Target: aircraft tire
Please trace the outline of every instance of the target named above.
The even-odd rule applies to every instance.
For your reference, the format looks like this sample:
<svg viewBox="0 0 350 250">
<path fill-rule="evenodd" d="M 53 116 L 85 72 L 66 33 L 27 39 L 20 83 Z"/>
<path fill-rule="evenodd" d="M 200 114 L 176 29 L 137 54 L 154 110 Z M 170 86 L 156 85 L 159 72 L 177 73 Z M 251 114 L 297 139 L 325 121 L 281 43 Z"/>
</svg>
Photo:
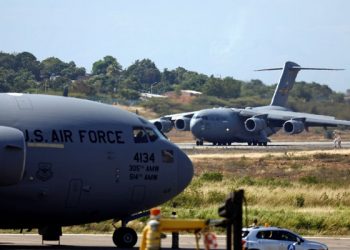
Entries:
<svg viewBox="0 0 350 250">
<path fill-rule="evenodd" d="M 126 227 L 120 227 L 115 230 L 113 234 L 113 241 L 116 246 L 122 248 L 130 248 L 134 247 L 136 243 L 138 238 L 136 233 L 132 228 Z"/>
<path fill-rule="evenodd" d="M 196 145 L 198 146 L 202 146 L 203 144 L 203 140 L 196 140 Z"/>
<path fill-rule="evenodd" d="M 217 142 L 213 142 L 213 146 L 216 146 L 217 144 Z"/>
<path fill-rule="evenodd" d="M 263 146 L 267 146 L 267 142 L 263 142 Z"/>
<path fill-rule="evenodd" d="M 248 146 L 252 146 L 252 142 L 248 142 Z"/>
</svg>

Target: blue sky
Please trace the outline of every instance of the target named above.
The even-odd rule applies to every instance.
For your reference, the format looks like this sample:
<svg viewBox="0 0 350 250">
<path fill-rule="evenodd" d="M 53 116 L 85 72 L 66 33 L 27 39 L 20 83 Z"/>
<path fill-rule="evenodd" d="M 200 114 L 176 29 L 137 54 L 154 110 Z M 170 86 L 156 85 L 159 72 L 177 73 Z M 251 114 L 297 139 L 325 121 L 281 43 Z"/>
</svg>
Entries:
<svg viewBox="0 0 350 250">
<path fill-rule="evenodd" d="M 240 80 L 260 79 L 267 84 L 272 84 L 278 81 L 281 72 L 255 72 L 254 69 L 270 67 L 281 67 L 288 59 L 306 67 L 326 67 L 345 68 L 345 71 L 304 71 L 299 73 L 297 80 L 327 84 L 336 91 L 344 91 L 350 88 L 350 58 L 349 54 L 350 38 L 350 0 L 225 0 L 220 1 L 198 0 L 182 0 L 170 1 L 164 0 L 130 1 L 106 0 L 95 1 L 85 0 L 0 0 L 0 50 L 7 53 L 27 51 L 33 53 L 40 61 L 53 55 L 66 62 L 72 61 L 90 71 L 93 63 L 107 55 L 113 55 L 125 69 L 137 59 L 148 58 L 155 62 L 159 69 L 174 69 L 179 66 L 208 75 L 231 76 Z"/>
</svg>

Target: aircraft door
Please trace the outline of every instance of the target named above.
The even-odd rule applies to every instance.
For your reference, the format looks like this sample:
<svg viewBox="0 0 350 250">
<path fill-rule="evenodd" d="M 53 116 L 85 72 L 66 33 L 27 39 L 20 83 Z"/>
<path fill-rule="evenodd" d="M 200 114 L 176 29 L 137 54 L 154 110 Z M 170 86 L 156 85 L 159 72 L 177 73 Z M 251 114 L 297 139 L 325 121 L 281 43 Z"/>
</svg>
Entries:
<svg viewBox="0 0 350 250">
<path fill-rule="evenodd" d="M 66 203 L 66 207 L 68 208 L 72 208 L 77 207 L 80 201 L 81 192 L 82 186 L 82 180 L 80 179 L 72 179 L 69 184 L 69 186 Z"/>
</svg>

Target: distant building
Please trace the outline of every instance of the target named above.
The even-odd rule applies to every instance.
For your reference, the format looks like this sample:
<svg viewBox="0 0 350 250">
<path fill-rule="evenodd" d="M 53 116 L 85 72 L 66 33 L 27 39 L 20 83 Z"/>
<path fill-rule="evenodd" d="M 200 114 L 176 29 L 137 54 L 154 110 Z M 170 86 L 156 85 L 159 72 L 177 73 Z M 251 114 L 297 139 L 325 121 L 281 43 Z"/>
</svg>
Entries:
<svg viewBox="0 0 350 250">
<path fill-rule="evenodd" d="M 181 90 L 182 95 L 187 95 L 185 94 L 192 96 L 198 96 L 202 94 L 202 92 L 191 90 Z"/>
<path fill-rule="evenodd" d="M 145 93 L 141 93 L 140 95 L 142 99 L 157 98 L 167 98 L 167 96 L 155 94 Z"/>
<path fill-rule="evenodd" d="M 192 102 L 192 100 L 196 98 L 202 94 L 202 93 L 197 91 L 191 90 L 181 90 L 180 93 L 177 94 L 176 91 L 165 92 L 167 93 L 163 94 L 169 97 L 169 98 L 174 99 L 182 103 L 188 103 Z"/>
</svg>

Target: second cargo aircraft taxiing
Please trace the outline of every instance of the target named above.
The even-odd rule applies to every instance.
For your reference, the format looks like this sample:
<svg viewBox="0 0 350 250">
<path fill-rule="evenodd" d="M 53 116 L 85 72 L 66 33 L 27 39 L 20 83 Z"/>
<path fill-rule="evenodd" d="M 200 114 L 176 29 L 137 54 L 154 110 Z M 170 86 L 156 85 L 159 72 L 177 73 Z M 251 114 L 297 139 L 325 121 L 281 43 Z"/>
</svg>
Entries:
<svg viewBox="0 0 350 250">
<path fill-rule="evenodd" d="M 341 125 L 350 126 L 350 121 L 338 120 L 330 116 L 317 115 L 306 113 L 294 112 L 287 108 L 286 106 L 289 93 L 293 86 L 297 75 L 300 70 L 337 70 L 339 69 L 317 68 L 304 68 L 293 62 L 286 62 L 279 82 L 276 88 L 270 105 L 252 108 L 248 107 L 244 109 L 230 108 L 221 108 L 205 109 L 192 112 L 167 115 L 159 118 L 152 121 L 159 130 L 163 132 L 169 132 L 174 126 L 177 130 L 184 131 L 191 131 L 196 140 L 196 145 L 203 145 L 204 141 L 212 142 L 215 145 L 229 145 L 233 142 L 246 142 L 250 145 L 267 145 L 269 136 L 275 133 L 282 128 L 287 134 L 297 134 L 311 127 L 318 126 L 329 127 Z M 280 70 L 283 68 L 262 69 L 265 70 Z"/>
<path fill-rule="evenodd" d="M 137 237 L 135 231 L 125 226 L 130 219 L 137 217 L 139 212 L 161 204 L 180 193 L 191 181 L 193 174 L 193 166 L 188 157 L 175 145 L 166 140 L 151 123 L 136 115 L 112 106 L 74 98 L 42 95 L 14 94 L 0 94 L 0 228 L 38 229 L 44 240 L 59 240 L 62 226 L 94 222 L 110 219 L 122 220 L 122 226 L 115 231 L 113 238 L 115 244 L 121 247 L 131 247 L 136 243 Z"/>
</svg>

